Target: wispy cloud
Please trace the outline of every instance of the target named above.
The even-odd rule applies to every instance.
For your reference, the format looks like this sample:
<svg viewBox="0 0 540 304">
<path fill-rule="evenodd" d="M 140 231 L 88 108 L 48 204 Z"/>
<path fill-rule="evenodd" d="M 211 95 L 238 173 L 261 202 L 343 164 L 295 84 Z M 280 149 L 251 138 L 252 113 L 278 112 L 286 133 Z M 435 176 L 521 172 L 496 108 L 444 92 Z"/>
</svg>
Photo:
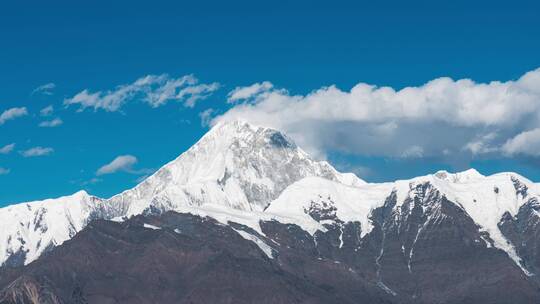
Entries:
<svg viewBox="0 0 540 304">
<path fill-rule="evenodd" d="M 5 175 L 10 173 L 11 171 L 11 170 L 6 168 L 0 167 L 0 175 Z"/>
<path fill-rule="evenodd" d="M 40 110 L 40 116 L 49 116 L 53 114 L 54 110 L 54 109 L 53 105 L 50 105 Z"/>
<path fill-rule="evenodd" d="M 78 105 L 80 111 L 90 108 L 112 112 L 118 111 L 128 102 L 138 98 L 152 107 L 158 107 L 163 105 L 170 101 L 182 102 L 185 107 L 193 107 L 198 101 L 206 98 L 219 88 L 219 83 L 201 84 L 194 76 L 189 75 L 178 78 L 172 78 L 166 74 L 160 75 L 149 75 L 138 79 L 134 82 L 129 84 L 119 85 L 114 90 L 92 92 L 86 89 L 72 97 L 64 100 L 65 106 Z"/>
<path fill-rule="evenodd" d="M 204 127 L 209 126 L 211 122 L 212 118 L 216 111 L 213 108 L 209 108 L 199 113 L 199 116 L 201 120 L 201 125 Z"/>
<path fill-rule="evenodd" d="M 38 147 L 34 147 L 27 150 L 21 151 L 21 155 L 25 157 L 33 157 L 44 156 L 52 154 L 54 151 L 54 149 L 49 147 L 45 147 L 37 146 Z"/>
<path fill-rule="evenodd" d="M 404 158 L 411 158 L 409 159 L 416 158 L 422 158 L 424 154 L 424 150 L 423 148 L 419 146 L 414 145 L 409 147 L 408 147 L 401 153 L 401 157 Z"/>
<path fill-rule="evenodd" d="M 7 154 L 11 153 L 14 149 L 15 147 L 15 143 L 11 143 L 11 144 L 6 145 L 1 148 L 0 149 L 0 154 Z"/>
<path fill-rule="evenodd" d="M 53 95 L 53 89 L 57 86 L 53 83 L 49 83 L 42 85 L 33 90 L 31 94 L 34 95 L 34 94 Z"/>
<path fill-rule="evenodd" d="M 91 185 L 99 183 L 103 180 L 102 179 L 95 177 L 93 178 L 89 179 L 91 180 L 83 181 L 82 180 L 81 185 L 85 186 L 87 185 Z"/>
<path fill-rule="evenodd" d="M 24 116 L 28 114 L 26 107 L 13 107 L 15 108 L 11 108 L 4 111 L 0 115 L 0 125 L 2 125 L 6 122 L 10 120 L 16 119 L 16 118 Z"/>
<path fill-rule="evenodd" d="M 39 127 L 55 127 L 60 125 L 64 123 L 63 122 L 60 118 L 56 118 L 51 120 L 41 122 L 39 125 Z"/>
<path fill-rule="evenodd" d="M 262 93 L 270 90 L 273 88 L 273 84 L 267 81 L 260 83 L 255 83 L 249 86 L 241 87 L 236 87 L 235 89 L 228 93 L 228 102 L 233 103 L 240 100 L 244 100 L 249 99 Z"/>
<path fill-rule="evenodd" d="M 187 107 L 194 107 L 199 100 L 203 100 L 207 98 L 215 91 L 219 89 L 220 85 L 217 83 L 210 84 L 202 84 L 195 86 L 189 87 L 182 90 L 176 95 L 176 99 L 185 99 L 184 105 Z"/>
</svg>

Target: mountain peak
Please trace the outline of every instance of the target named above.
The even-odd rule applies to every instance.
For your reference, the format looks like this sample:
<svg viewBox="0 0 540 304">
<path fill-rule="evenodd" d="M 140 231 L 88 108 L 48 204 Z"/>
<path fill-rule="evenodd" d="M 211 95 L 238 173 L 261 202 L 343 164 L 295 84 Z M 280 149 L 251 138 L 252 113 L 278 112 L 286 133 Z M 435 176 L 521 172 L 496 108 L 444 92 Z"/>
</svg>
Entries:
<svg viewBox="0 0 540 304">
<path fill-rule="evenodd" d="M 80 198 L 89 197 L 91 196 L 87 191 L 83 189 L 84 190 L 80 190 L 75 193 L 70 196 L 72 197 L 76 197 Z"/>
<path fill-rule="evenodd" d="M 261 127 L 259 127 L 251 124 L 246 121 L 240 120 L 231 120 L 233 121 L 220 122 L 213 126 L 209 131 L 203 138 L 217 134 L 221 134 L 221 135 L 225 134 L 239 136 L 243 134 L 251 134 Z"/>
<path fill-rule="evenodd" d="M 222 121 L 215 124 L 211 129 L 211 130 L 218 129 L 237 129 L 250 128 L 254 130 L 260 127 L 248 122 L 248 121 L 240 119 L 236 119 L 234 120 L 226 121 Z"/>
<path fill-rule="evenodd" d="M 134 188 L 112 198 L 117 204 L 127 201 L 131 202 L 128 214 L 137 214 L 143 212 L 152 206 L 159 206 L 169 210 L 180 206 L 199 206 L 207 202 L 246 211 L 261 211 L 288 186 L 304 177 L 317 176 L 351 185 L 364 183 L 355 176 L 341 174 L 326 162 L 314 160 L 283 133 L 274 129 L 255 126 L 245 121 L 237 120 L 216 125 L 193 146 L 177 158 L 160 169 L 156 173 Z"/>
<path fill-rule="evenodd" d="M 476 169 L 472 168 L 469 169 L 461 172 L 451 173 L 447 172 L 449 171 L 443 170 L 437 171 L 434 175 L 436 178 L 449 181 L 452 182 L 465 182 L 470 180 L 477 179 L 485 177 L 485 176 L 479 173 Z"/>
<path fill-rule="evenodd" d="M 202 143 L 209 139 L 213 141 L 217 140 L 224 141 L 229 141 L 231 144 L 235 141 L 242 141 L 248 144 L 253 144 L 254 142 L 263 143 L 263 142 L 274 146 L 274 147 L 287 148 L 297 148 L 297 147 L 293 140 L 280 131 L 266 127 L 257 126 L 243 120 L 234 120 L 226 122 L 222 122 L 215 125 L 197 144 Z"/>
</svg>

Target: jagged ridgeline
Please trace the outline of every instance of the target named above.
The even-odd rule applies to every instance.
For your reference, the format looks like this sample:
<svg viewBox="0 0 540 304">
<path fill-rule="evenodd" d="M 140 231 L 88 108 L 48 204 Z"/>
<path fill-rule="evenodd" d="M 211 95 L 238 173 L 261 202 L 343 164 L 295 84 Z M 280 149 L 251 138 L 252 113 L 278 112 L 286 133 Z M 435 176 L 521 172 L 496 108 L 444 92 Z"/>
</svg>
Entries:
<svg viewBox="0 0 540 304">
<path fill-rule="evenodd" d="M 350 173 L 340 173 L 328 163 L 314 160 L 282 132 L 237 121 L 216 126 L 190 149 L 135 187 L 108 199 L 97 198 L 82 191 L 68 197 L 11 205 L 0 210 L 0 303 L 534 303 L 540 301 L 539 268 L 539 186 L 514 172 L 483 176 L 474 170 L 453 174 L 443 171 L 413 179 L 379 184 L 367 183 Z"/>
</svg>

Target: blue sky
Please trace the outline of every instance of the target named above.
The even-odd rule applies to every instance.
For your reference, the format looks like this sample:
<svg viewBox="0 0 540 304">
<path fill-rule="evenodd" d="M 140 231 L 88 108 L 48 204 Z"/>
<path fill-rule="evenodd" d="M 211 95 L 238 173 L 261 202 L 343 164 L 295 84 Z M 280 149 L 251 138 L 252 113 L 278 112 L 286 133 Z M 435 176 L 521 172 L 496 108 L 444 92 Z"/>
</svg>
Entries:
<svg viewBox="0 0 540 304">
<path fill-rule="evenodd" d="M 540 158 L 532 149 L 520 145 L 520 138 L 531 139 L 534 149 L 537 129 L 535 81 L 518 81 L 527 73 L 540 68 L 540 5 L 534 2 L 462 1 L 294 1 L 201 1 L 186 3 L 175 1 L 95 1 L 84 3 L 69 1 L 25 2 L 2 4 L 0 17 L 0 114 L 11 109 L 26 109 L 18 116 L 11 111 L 0 128 L 0 204 L 66 195 L 83 188 L 96 195 L 106 197 L 135 185 L 140 177 L 179 155 L 208 130 L 208 125 L 202 124 L 200 116 L 206 110 L 214 121 L 236 116 L 260 117 L 261 105 L 278 98 L 285 106 L 303 99 L 310 105 L 309 93 L 335 85 L 344 99 L 359 82 L 397 90 L 421 86 L 441 77 L 473 79 L 474 85 L 499 81 L 528 98 L 517 104 L 528 115 L 517 113 L 495 119 L 484 116 L 496 110 L 484 106 L 476 108 L 480 119 L 449 111 L 448 116 L 460 114 L 455 123 L 436 110 L 437 119 L 403 115 L 373 121 L 355 117 L 335 117 L 331 120 L 300 120 L 279 125 L 291 133 L 312 152 L 328 159 L 340 169 L 353 171 L 370 181 L 384 181 L 430 173 L 440 169 L 459 170 L 473 166 L 485 174 L 501 171 L 515 171 L 540 182 Z M 79 103 L 66 104 L 84 90 L 101 98 L 146 76 L 169 75 L 147 87 L 133 87 L 119 109 L 96 108 L 94 103 L 83 111 Z M 192 74 L 198 81 L 174 89 L 197 88 L 206 92 L 192 106 L 186 98 L 170 98 L 158 106 L 147 101 L 147 91 L 158 90 L 163 83 L 176 81 Z M 400 140 L 413 142 L 423 136 L 427 140 L 400 148 L 400 155 L 386 142 L 356 140 L 374 135 L 364 130 L 378 130 L 397 129 Z M 256 96 L 229 102 L 233 90 L 266 81 L 273 86 Z M 440 142 L 447 138 L 456 147 L 480 142 L 475 153 L 446 151 Z M 118 160 L 121 170 L 98 174 L 100 168 L 122 155 L 135 156 Z M 487 97 L 479 99 L 479 104 L 492 97 L 499 88 L 495 85 L 487 88 Z M 320 141 L 306 131 L 316 125 L 323 137 Z M 461 90 L 462 84 L 447 83 L 448 91 Z M 362 141 L 373 145 L 373 149 L 362 148 Z M 281 119 L 286 119 L 287 113 L 277 112 Z M 245 103 L 254 107 L 245 112 Z M 39 112 L 52 105 L 52 111 Z M 475 136 L 463 141 L 468 133 Z"/>
</svg>

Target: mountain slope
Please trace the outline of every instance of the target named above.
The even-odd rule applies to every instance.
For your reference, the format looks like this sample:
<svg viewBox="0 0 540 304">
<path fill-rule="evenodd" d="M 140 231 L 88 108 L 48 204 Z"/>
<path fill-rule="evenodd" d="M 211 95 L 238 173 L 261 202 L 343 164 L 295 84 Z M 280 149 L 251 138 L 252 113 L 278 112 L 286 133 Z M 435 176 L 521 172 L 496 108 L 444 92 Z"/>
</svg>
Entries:
<svg viewBox="0 0 540 304">
<path fill-rule="evenodd" d="M 373 227 L 370 217 L 374 209 L 383 206 L 385 200 L 393 191 L 396 196 L 396 204 L 390 212 L 405 218 L 409 215 L 402 212 L 411 212 L 412 208 L 405 209 L 404 205 L 418 194 L 416 188 L 420 185 L 425 185 L 437 190 L 448 201 L 464 212 L 477 226 L 482 236 L 482 242 L 503 250 L 526 274 L 530 274 L 514 246 L 520 242 L 513 243 L 499 227 L 504 219 L 512 219 L 520 213 L 528 212 L 528 228 L 532 225 L 536 232 L 539 220 L 538 203 L 540 196 L 538 189 L 534 183 L 514 173 L 501 173 L 486 177 L 481 175 L 475 170 L 469 170 L 464 172 L 453 174 L 443 171 L 430 175 L 393 183 L 369 184 L 352 187 L 314 177 L 304 179 L 292 185 L 283 192 L 281 196 L 268 207 L 267 212 L 278 214 L 286 214 L 294 219 L 297 223 L 309 221 L 310 216 L 308 210 L 324 207 L 325 202 L 331 201 L 336 217 L 345 222 L 359 221 L 362 227 L 361 237 L 370 232 Z M 424 210 L 429 207 L 424 206 L 422 212 L 435 213 L 436 210 Z"/>
<path fill-rule="evenodd" d="M 255 211 L 262 212 L 287 186 L 307 176 L 317 176 L 352 185 L 360 185 L 366 183 L 353 175 L 340 173 L 327 163 L 314 161 L 283 134 L 275 130 L 253 126 L 247 123 L 236 121 L 215 127 L 190 149 L 135 187 L 106 200 L 94 197 L 80 191 L 74 195 L 51 200 L 18 204 L 0 209 L 0 265 L 17 265 L 31 262 L 50 247 L 60 244 L 71 237 L 93 219 L 109 219 L 156 212 L 160 213 L 169 210 L 204 212 L 202 205 L 211 204 L 227 212 Z"/>
<path fill-rule="evenodd" d="M 249 231 L 246 227 L 221 225 L 216 221 L 186 214 L 166 213 L 160 216 L 135 217 L 122 223 L 96 220 L 72 239 L 37 261 L 27 266 L 23 276 L 16 270 L 0 277 L 0 286 L 4 286 L 6 281 L 11 282 L 5 289 L 0 288 L 0 303 L 232 303 L 356 303 L 355 299 L 361 298 L 372 303 L 385 303 L 389 297 L 374 286 L 370 286 L 363 278 L 332 262 L 322 262 L 315 256 L 306 256 L 312 275 L 308 275 L 285 266 L 295 259 L 304 258 L 302 250 L 284 253 L 279 263 L 265 254 L 252 242 L 244 239 L 237 231 Z M 329 280 L 321 274 L 336 271 L 336 281 Z M 343 289 L 340 285 L 347 279 L 347 285 L 355 284 L 357 289 Z"/>
<path fill-rule="evenodd" d="M 70 196 L 8 206 L 0 209 L 0 264 L 11 266 L 15 266 L 35 259 L 44 252 L 72 237 L 95 217 L 106 217 L 105 213 L 98 215 L 103 200 L 89 195 L 83 190 Z"/>
<path fill-rule="evenodd" d="M 453 174 L 443 171 L 430 175 L 390 183 L 368 184 L 351 174 L 341 174 L 327 163 L 313 160 L 282 133 L 272 129 L 255 127 L 243 122 L 231 122 L 214 128 L 190 149 L 135 187 L 106 200 L 93 197 L 84 192 L 60 199 L 14 205 L 0 209 L 0 263 L 6 266 L 16 266 L 30 263 L 48 251 L 55 256 L 54 263 L 64 264 L 66 257 L 56 255 L 55 245 L 62 252 L 62 243 L 70 239 L 95 220 L 101 219 L 132 223 L 127 219 L 141 214 L 160 222 L 159 216 L 174 211 L 216 221 L 234 235 L 231 246 L 244 246 L 247 242 L 266 258 L 266 262 L 298 279 L 303 277 L 353 297 L 357 292 L 368 299 L 392 303 L 509 303 L 527 303 L 539 299 L 540 241 L 540 186 L 513 172 L 484 176 L 473 169 Z M 3 284 L 5 297 L 12 298 L 21 294 L 21 287 L 36 291 L 36 284 L 49 285 L 34 274 L 35 264 L 48 276 L 52 270 L 38 261 L 7 275 Z M 332 277 L 332 282 L 324 282 L 329 270 L 317 267 L 318 260 L 342 269 Z M 51 299 L 66 299 L 66 296 L 50 291 Z M 73 268 L 74 273 L 86 275 L 87 268 Z M 305 301 L 311 287 L 299 291 Z M 199 234 L 201 243 L 215 242 Z M 154 224 L 149 223 L 142 228 L 158 230 Z M 74 265 L 79 262 L 78 252 L 73 258 Z M 198 272 L 197 277 L 205 278 L 208 274 Z M 90 246 L 87 239 L 79 246 Z M 68 283 L 54 282 L 62 286 Z M 165 268 L 163 275 L 169 276 Z M 210 273 L 215 270 L 204 268 Z"/>
<path fill-rule="evenodd" d="M 224 225 L 210 218 L 167 212 L 160 215 L 137 216 L 123 222 L 95 220 L 72 239 L 25 267 L 8 269 L 0 274 L 0 304 L 29 303 L 348 303 L 532 303 L 540 298 L 539 290 L 503 252 L 474 241 L 481 238 L 470 219 L 464 218 L 455 204 L 448 202 L 434 190 L 427 187 L 422 195 L 433 208 L 440 208 L 438 220 L 432 219 L 414 243 L 414 253 L 408 267 L 400 246 L 403 239 L 413 241 L 409 228 L 423 223 L 418 199 L 410 202 L 415 210 L 405 225 L 396 225 L 388 209 L 395 206 L 396 196 L 392 194 L 382 207 L 375 209 L 372 218 L 374 225 L 372 232 L 359 240 L 360 223 L 356 222 L 341 223 L 336 217 L 330 224 L 331 215 L 321 219 L 320 213 L 313 213 L 313 218 L 325 224 L 326 231 L 318 231 L 311 235 L 295 225 L 271 221 L 260 221 L 261 233 L 239 224 Z"/>
<path fill-rule="evenodd" d="M 166 165 L 136 187 L 113 197 L 109 200 L 110 204 L 122 204 L 129 201 L 128 215 L 139 214 L 154 206 L 163 209 L 173 209 L 180 203 L 192 206 L 198 206 L 210 202 L 235 209 L 250 211 L 263 211 L 287 186 L 305 177 L 316 176 L 353 185 L 365 184 L 365 182 L 350 174 L 341 174 L 327 163 L 315 161 L 283 134 L 273 129 L 255 127 L 245 122 L 236 121 L 216 126 L 191 148 L 175 160 Z"/>
</svg>

